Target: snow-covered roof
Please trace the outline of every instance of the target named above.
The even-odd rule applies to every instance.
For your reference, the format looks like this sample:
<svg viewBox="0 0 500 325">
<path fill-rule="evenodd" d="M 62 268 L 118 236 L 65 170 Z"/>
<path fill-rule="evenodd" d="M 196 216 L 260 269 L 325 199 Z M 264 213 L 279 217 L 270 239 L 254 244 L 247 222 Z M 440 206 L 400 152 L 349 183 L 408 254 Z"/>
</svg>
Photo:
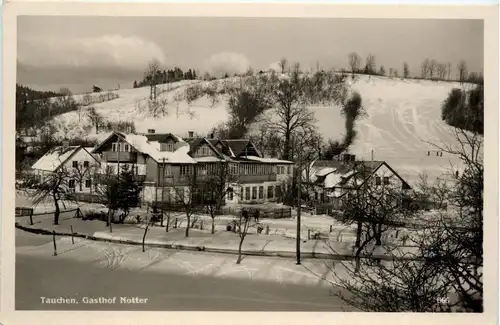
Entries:
<svg viewBox="0 0 500 325">
<path fill-rule="evenodd" d="M 53 172 L 63 164 L 81 148 L 83 147 L 78 146 L 69 146 L 67 147 L 61 146 L 54 148 L 50 150 L 36 162 L 32 167 L 33 169 L 38 170 Z"/>
<path fill-rule="evenodd" d="M 266 163 L 286 164 L 290 164 L 294 163 L 292 161 L 282 160 L 274 158 L 264 158 L 253 156 L 245 156 L 244 158 L 248 160 L 256 161 Z"/>
<path fill-rule="evenodd" d="M 327 168 L 322 168 L 317 171 L 316 171 L 315 175 L 319 177 L 325 176 L 331 173 L 336 171 L 337 170 L 336 168 L 326 167 Z"/>
<path fill-rule="evenodd" d="M 326 176 L 324 182 L 324 187 L 327 188 L 331 188 L 337 185 L 342 179 L 342 175 L 335 173 L 331 173 Z"/>
<path fill-rule="evenodd" d="M 166 162 L 177 163 L 197 163 L 188 153 L 190 148 L 187 144 L 178 148 L 174 152 L 168 151 L 160 151 L 160 143 L 156 141 L 150 142 L 148 141 L 146 136 L 134 134 L 126 134 L 120 133 L 120 135 L 124 137 L 127 142 L 140 152 L 148 155 L 152 158 L 158 162 L 162 162 L 164 159 Z"/>
<path fill-rule="evenodd" d="M 220 162 L 225 160 L 214 156 L 208 156 L 206 157 L 198 157 L 194 158 L 195 161 L 200 162 Z"/>
</svg>

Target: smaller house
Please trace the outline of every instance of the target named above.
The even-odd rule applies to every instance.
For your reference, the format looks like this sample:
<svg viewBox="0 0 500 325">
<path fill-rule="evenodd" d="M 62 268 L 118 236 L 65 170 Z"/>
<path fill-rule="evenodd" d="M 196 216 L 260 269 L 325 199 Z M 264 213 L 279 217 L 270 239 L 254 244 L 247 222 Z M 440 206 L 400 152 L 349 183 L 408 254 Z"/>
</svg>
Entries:
<svg viewBox="0 0 500 325">
<path fill-rule="evenodd" d="M 315 160 L 308 169 L 308 175 L 303 175 L 305 182 L 309 187 L 313 195 L 316 202 L 325 204 L 332 204 L 334 208 L 339 208 L 342 202 L 350 191 L 357 189 L 368 181 L 373 181 L 376 186 L 388 186 L 399 187 L 403 190 L 411 190 L 410 185 L 385 161 L 356 161 L 354 155 L 345 154 L 338 160 Z"/>
<path fill-rule="evenodd" d="M 74 192 L 89 193 L 92 191 L 92 187 L 94 180 L 94 173 L 99 168 L 100 162 L 96 155 L 91 154 L 92 148 L 80 146 L 69 146 L 67 142 L 61 146 L 56 147 L 50 150 L 41 157 L 32 167 L 34 176 L 35 175 L 41 183 L 50 175 L 59 171 L 64 168 L 70 176 L 68 184 L 70 188 L 74 189 Z"/>
</svg>

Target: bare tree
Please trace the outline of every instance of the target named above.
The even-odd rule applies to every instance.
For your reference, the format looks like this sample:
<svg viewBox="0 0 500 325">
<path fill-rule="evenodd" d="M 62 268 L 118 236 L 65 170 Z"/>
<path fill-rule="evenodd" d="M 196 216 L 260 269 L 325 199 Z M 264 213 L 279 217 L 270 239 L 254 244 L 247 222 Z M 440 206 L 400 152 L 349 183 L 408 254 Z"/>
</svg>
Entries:
<svg viewBox="0 0 500 325">
<path fill-rule="evenodd" d="M 215 234 L 215 220 L 216 216 L 224 202 L 224 200 L 228 194 L 237 195 L 232 191 L 231 184 L 236 183 L 238 180 L 236 165 L 232 165 L 231 162 L 225 161 L 216 163 L 213 169 L 209 170 L 204 179 L 200 180 L 200 187 L 202 191 L 204 205 L 208 211 L 212 220 L 211 233 Z"/>
<path fill-rule="evenodd" d="M 96 130 L 96 134 L 100 133 L 99 132 L 99 129 L 102 125 L 104 121 L 104 118 L 98 113 L 94 107 L 89 107 L 88 111 L 87 112 L 87 116 L 90 120 L 92 125 L 94 126 Z"/>
<path fill-rule="evenodd" d="M 277 80 L 267 89 L 276 89 L 268 93 L 268 97 L 270 101 L 275 107 L 274 116 L 266 122 L 267 127 L 284 138 L 282 159 L 290 159 L 291 145 L 291 138 L 293 133 L 300 130 L 302 132 L 312 129 L 315 119 L 313 112 L 309 110 L 308 105 L 322 102 L 341 103 L 347 95 L 347 90 L 343 76 L 331 74 L 323 74 L 321 72 L 312 76 L 295 74 L 294 72 L 290 78 Z"/>
<path fill-rule="evenodd" d="M 421 67 L 421 76 L 423 79 L 427 79 L 430 74 L 429 73 L 430 60 L 427 58 L 422 62 Z"/>
<path fill-rule="evenodd" d="M 409 67 L 408 63 L 406 62 L 404 62 L 403 66 L 403 70 L 404 78 L 408 78 L 410 74 Z"/>
<path fill-rule="evenodd" d="M 281 73 L 284 74 L 287 64 L 288 60 L 284 57 L 280 59 L 279 63 L 278 63 L 281 70 Z"/>
<path fill-rule="evenodd" d="M 376 65 L 375 56 L 370 53 L 367 57 L 366 60 L 365 73 L 369 74 L 370 75 L 374 74 L 374 73 L 376 69 Z"/>
<path fill-rule="evenodd" d="M 360 267 L 354 267 L 348 263 L 342 263 L 350 278 L 335 275 L 335 281 L 350 293 L 334 292 L 349 304 L 365 311 L 398 312 L 412 312 L 452 311 L 483 312 L 483 277 L 482 273 L 483 259 L 483 163 L 482 152 L 483 138 L 477 134 L 456 129 L 452 132 L 459 145 L 440 144 L 434 145 L 437 149 L 458 156 L 465 167 L 460 173 L 452 173 L 446 177 L 451 183 L 436 186 L 426 184 L 415 192 L 420 192 L 432 200 L 445 200 L 449 205 L 447 210 L 443 210 L 431 217 L 415 210 L 412 221 L 405 220 L 397 226 L 396 232 L 407 233 L 404 237 L 411 247 L 402 247 L 400 239 L 390 243 L 385 243 L 387 258 L 382 262 L 373 264 L 373 257 L 368 256 Z M 360 207 L 355 213 L 364 213 L 371 210 L 363 207 L 371 200 L 365 200 L 356 205 Z"/>
<path fill-rule="evenodd" d="M 240 264 L 242 260 L 242 247 L 244 240 L 246 237 L 248 233 L 248 231 L 250 227 L 250 222 L 251 216 L 250 216 L 248 211 L 244 209 L 243 209 L 240 214 L 239 219 L 237 224 L 238 230 L 238 234 L 240 238 L 240 240 L 238 248 L 238 258 L 236 262 L 236 264 Z"/>
<path fill-rule="evenodd" d="M 446 77 L 447 68 L 446 64 L 440 63 L 438 64 L 437 65 L 437 74 L 439 77 L 439 79 L 444 80 Z"/>
<path fill-rule="evenodd" d="M 73 178 L 74 179 L 78 182 L 79 186 L 79 190 L 82 191 L 86 180 L 90 180 L 93 175 L 95 174 L 95 170 L 98 168 L 98 164 L 94 161 L 88 161 L 86 162 L 80 161 L 76 163 L 78 164 L 72 166 L 71 170 Z"/>
<path fill-rule="evenodd" d="M 197 198 L 200 198 L 200 194 L 202 194 L 200 183 L 199 181 L 198 183 L 195 167 L 194 165 L 186 166 L 188 171 L 184 178 L 186 182 L 186 185 L 182 186 L 173 185 L 175 196 L 175 201 L 177 205 L 179 205 L 186 216 L 186 222 L 185 237 L 189 237 L 189 231 L 194 225 L 198 219 L 196 217 L 196 213 L 199 212 L 202 202 L 197 202 Z"/>
<path fill-rule="evenodd" d="M 150 100 L 155 100 L 156 98 L 156 86 L 158 83 L 157 76 L 160 71 L 160 61 L 157 59 L 152 59 L 148 64 L 147 71 L 146 69 L 145 76 L 145 80 L 147 80 L 150 86 Z"/>
<path fill-rule="evenodd" d="M 468 70 L 466 62 L 464 60 L 460 60 L 457 66 L 457 67 L 459 78 L 460 83 L 462 84 L 466 81 L 468 74 Z"/>
<path fill-rule="evenodd" d="M 393 74 L 394 70 L 393 68 L 390 68 L 389 76 L 392 77 L 393 77 L 393 76 L 394 72 Z"/>
<path fill-rule="evenodd" d="M 355 247 L 356 270 L 359 270 L 361 254 L 372 254 L 374 251 L 366 251 L 370 243 L 380 247 L 382 244 L 382 235 L 393 228 L 393 224 L 410 218 L 409 211 L 402 204 L 407 195 L 400 182 L 392 175 L 372 175 L 372 170 L 364 163 L 358 163 L 353 167 L 355 172 L 348 182 L 348 187 L 353 188 L 353 190 L 346 192 L 344 195 L 341 213 L 337 218 L 342 222 L 349 225 L 356 224 L 357 228 Z"/>
<path fill-rule="evenodd" d="M 353 52 L 348 55 L 349 61 L 349 66 L 351 70 L 352 74 L 353 78 L 354 76 L 354 74 L 359 70 L 361 61 L 361 58 L 357 53 Z"/>
<path fill-rule="evenodd" d="M 450 80 L 451 70 L 452 66 L 450 62 L 448 62 L 447 67 L 448 65 L 447 72 L 447 77 L 448 75 L 447 79 Z"/>
<path fill-rule="evenodd" d="M 73 174 L 66 166 L 62 165 L 53 172 L 41 176 L 41 180 L 33 187 L 35 187 L 34 191 L 28 193 L 28 197 L 32 200 L 34 205 L 36 205 L 45 200 L 52 200 L 55 208 L 54 217 L 54 225 L 59 225 L 60 209 L 60 202 L 63 200 L 68 200 L 71 196 L 74 190 L 74 181 L 72 178 Z M 60 150 L 60 147 L 59 147 L 51 150 Z"/>
<path fill-rule="evenodd" d="M 436 74 L 438 65 L 437 61 L 434 59 L 433 59 L 429 61 L 428 68 L 428 73 L 430 78 L 433 79 L 435 74 Z"/>
</svg>

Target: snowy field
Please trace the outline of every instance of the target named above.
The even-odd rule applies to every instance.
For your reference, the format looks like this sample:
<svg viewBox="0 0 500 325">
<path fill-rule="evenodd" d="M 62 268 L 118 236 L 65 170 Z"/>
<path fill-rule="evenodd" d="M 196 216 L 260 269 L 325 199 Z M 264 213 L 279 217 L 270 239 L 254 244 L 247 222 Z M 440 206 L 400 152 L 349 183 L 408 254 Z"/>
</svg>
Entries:
<svg viewBox="0 0 500 325">
<path fill-rule="evenodd" d="M 355 126 L 359 136 L 350 150 L 357 158 L 369 160 L 374 149 L 374 160 L 385 160 L 412 184 L 419 179 L 419 173 L 426 173 L 432 179 L 449 169 L 451 164 L 456 165 L 459 161 L 445 153 L 441 156 L 437 156 L 435 150 L 428 142 L 453 144 L 454 140 L 450 133 L 451 128 L 441 120 L 441 105 L 452 88 L 460 88 L 459 83 L 421 80 L 394 79 L 383 77 L 358 76 L 355 81 L 349 80 L 352 89 L 361 94 L 366 115 L 359 120 Z M 189 103 L 185 98 L 185 90 L 189 84 L 196 83 L 209 84 L 202 81 L 184 81 L 165 85 L 158 85 L 159 98 L 165 105 L 167 112 L 166 116 L 155 118 L 148 111 L 149 87 L 118 90 L 119 98 L 109 101 L 91 105 L 109 121 L 134 121 L 137 132 L 145 132 L 149 129 L 156 129 L 156 132 L 170 132 L 185 136 L 189 130 L 199 134 L 207 134 L 217 123 L 228 120 L 227 99 L 222 96 L 216 103 L 206 96 Z M 311 108 L 315 113 L 318 128 L 325 138 L 341 139 L 344 129 L 344 119 L 340 114 L 340 106 L 316 106 Z M 58 126 L 60 135 L 97 137 L 101 141 L 108 133 L 100 133 L 96 135 L 84 113 L 70 112 L 56 117 L 55 121 Z M 83 107 L 83 112 L 89 108 Z"/>
</svg>

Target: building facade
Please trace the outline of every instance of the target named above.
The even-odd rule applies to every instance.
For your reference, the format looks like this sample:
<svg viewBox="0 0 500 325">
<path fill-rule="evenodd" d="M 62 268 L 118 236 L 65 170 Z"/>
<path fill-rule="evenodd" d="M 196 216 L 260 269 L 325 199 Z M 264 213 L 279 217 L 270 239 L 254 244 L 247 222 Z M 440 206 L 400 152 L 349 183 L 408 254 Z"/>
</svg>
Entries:
<svg viewBox="0 0 500 325">
<path fill-rule="evenodd" d="M 223 177 L 225 190 L 224 204 L 252 203 L 259 203 L 278 200 L 280 192 L 280 186 L 293 172 L 293 162 L 269 158 L 264 158 L 251 141 L 245 139 L 231 140 L 219 140 L 212 137 L 204 138 L 191 136 L 187 138 L 182 138 L 170 133 L 159 134 L 150 129 L 147 134 L 127 134 L 119 132 L 114 132 L 94 149 L 93 153 L 98 155 L 102 162 L 99 174 L 103 177 L 117 174 L 120 169 L 131 168 L 139 179 L 144 182 L 142 201 L 147 203 L 160 202 L 185 202 L 193 199 L 193 189 L 197 188 L 199 184 Z"/>
<path fill-rule="evenodd" d="M 68 188 L 75 193 L 91 193 L 94 187 L 96 173 L 100 168 L 100 163 L 99 158 L 91 153 L 94 148 L 88 148 L 81 146 L 71 146 L 64 144 L 65 145 L 56 147 L 50 150 L 43 156 L 32 166 L 33 172 L 39 182 L 44 182 L 55 173 L 64 173 L 64 177 L 68 177 Z"/>
</svg>

